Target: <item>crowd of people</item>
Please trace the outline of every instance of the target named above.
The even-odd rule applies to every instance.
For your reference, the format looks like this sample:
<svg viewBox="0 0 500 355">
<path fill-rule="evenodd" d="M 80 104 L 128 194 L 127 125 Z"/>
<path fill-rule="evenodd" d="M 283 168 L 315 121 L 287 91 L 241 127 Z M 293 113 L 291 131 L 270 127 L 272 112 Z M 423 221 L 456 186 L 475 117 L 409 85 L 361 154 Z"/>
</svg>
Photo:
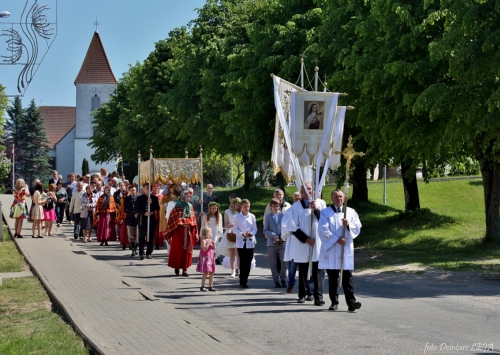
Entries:
<svg viewBox="0 0 500 355">
<path fill-rule="evenodd" d="M 65 218 L 73 227 L 74 239 L 82 238 L 85 244 L 94 240 L 107 247 L 111 241 L 118 241 L 124 250 L 128 247 L 131 251 L 131 257 L 139 256 L 140 260 L 151 259 L 154 250 L 166 246 L 168 250 L 168 266 L 174 269 L 176 275 L 189 276 L 188 269 L 192 264 L 195 245 L 200 245 L 196 271 L 203 274 L 200 292 L 216 291 L 213 283 L 217 263 L 231 269 L 230 278 L 239 278 L 240 288 L 247 288 L 251 269 L 255 266 L 254 250 L 257 243 L 257 224 L 255 215 L 250 212 L 251 202 L 232 193 L 229 197 L 229 208 L 221 214 L 219 200 L 210 184 L 206 186 L 206 192 L 200 197 L 198 186 L 168 181 L 164 187 L 160 184 L 144 184 L 139 188 L 115 172 L 108 174 L 102 168 L 99 174 L 80 176 L 69 174 L 65 183 L 55 170 L 46 190 L 38 179 L 30 192 L 23 179 L 17 179 L 10 216 L 15 219 L 15 238 L 22 238 L 21 232 L 24 219 L 32 221 L 32 238 L 41 238 L 52 235 L 54 222 L 59 228 Z M 271 277 L 276 288 L 286 288 L 288 293 L 293 293 L 298 278 L 298 302 L 314 301 L 315 306 L 324 306 L 323 287 L 326 272 L 329 279 L 330 310 L 338 310 L 338 279 L 340 274 L 348 310 L 352 312 L 360 308 L 362 304 L 355 299 L 353 286 L 354 252 L 353 241 L 360 232 L 361 224 L 356 211 L 344 205 L 344 193 L 336 189 L 331 195 L 332 203 L 329 207 L 322 199 L 310 199 L 313 193 L 311 184 L 305 183 L 293 196 L 292 204 L 286 201 L 283 190 L 276 189 L 263 215 L 263 232 L 266 239 Z M 29 196 L 33 199 L 29 209 L 26 201 Z M 204 286 L 208 277 L 208 289 Z"/>
</svg>

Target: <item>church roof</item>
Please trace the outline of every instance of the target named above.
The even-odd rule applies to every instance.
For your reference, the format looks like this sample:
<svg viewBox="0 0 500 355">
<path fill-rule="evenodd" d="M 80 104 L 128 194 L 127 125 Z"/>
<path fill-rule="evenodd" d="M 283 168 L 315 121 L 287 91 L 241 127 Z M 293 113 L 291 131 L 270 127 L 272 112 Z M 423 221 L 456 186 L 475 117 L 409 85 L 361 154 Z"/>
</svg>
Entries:
<svg viewBox="0 0 500 355">
<path fill-rule="evenodd" d="M 117 84 L 117 81 L 113 73 L 105 51 L 98 32 L 95 31 L 86 55 L 80 70 L 75 80 L 74 84 L 84 83 L 101 84 Z"/>
<path fill-rule="evenodd" d="M 44 120 L 45 129 L 50 148 L 52 148 L 76 125 L 76 107 L 56 106 L 40 106 L 39 109 Z"/>
</svg>

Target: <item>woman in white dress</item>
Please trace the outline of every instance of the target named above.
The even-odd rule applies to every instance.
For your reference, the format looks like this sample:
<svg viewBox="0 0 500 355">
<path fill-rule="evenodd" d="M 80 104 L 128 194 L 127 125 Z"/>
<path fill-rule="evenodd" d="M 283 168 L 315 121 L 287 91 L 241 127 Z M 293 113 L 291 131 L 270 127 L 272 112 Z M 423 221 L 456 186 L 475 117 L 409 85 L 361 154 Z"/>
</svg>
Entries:
<svg viewBox="0 0 500 355">
<path fill-rule="evenodd" d="M 231 277 L 235 277 L 238 273 L 239 267 L 239 260 L 236 247 L 236 242 L 230 242 L 227 238 L 227 233 L 234 233 L 232 228 L 233 228 L 236 215 L 240 213 L 241 209 L 241 199 L 237 197 L 231 198 L 231 203 L 230 207 L 224 213 L 224 225 L 226 230 L 223 236 L 224 241 L 225 245 L 229 251 L 230 262 L 230 266 L 232 270 Z M 235 273 L 235 259 L 237 259 L 237 263 L 238 267 Z"/>
<path fill-rule="evenodd" d="M 217 246 L 220 242 L 222 238 L 223 231 L 222 224 L 222 217 L 219 211 L 219 203 L 213 201 L 208 204 L 208 211 L 202 218 L 202 223 L 201 228 L 208 227 L 211 229 L 212 235 L 212 239 L 215 244 L 215 254 L 217 254 Z"/>
</svg>

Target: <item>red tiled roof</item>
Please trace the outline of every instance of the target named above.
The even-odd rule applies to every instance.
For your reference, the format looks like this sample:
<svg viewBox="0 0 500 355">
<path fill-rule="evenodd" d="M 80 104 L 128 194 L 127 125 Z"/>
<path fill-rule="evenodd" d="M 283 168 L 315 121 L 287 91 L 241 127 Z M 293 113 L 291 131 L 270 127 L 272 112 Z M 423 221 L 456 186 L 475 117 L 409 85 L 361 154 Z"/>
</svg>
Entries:
<svg viewBox="0 0 500 355">
<path fill-rule="evenodd" d="M 76 125 L 76 107 L 54 106 L 40 106 L 39 109 L 44 120 L 45 129 L 49 143 L 49 146 L 52 148 Z"/>
<path fill-rule="evenodd" d="M 117 81 L 113 73 L 97 30 L 94 34 L 81 68 L 74 83 L 87 83 L 110 84 L 117 84 Z"/>
</svg>

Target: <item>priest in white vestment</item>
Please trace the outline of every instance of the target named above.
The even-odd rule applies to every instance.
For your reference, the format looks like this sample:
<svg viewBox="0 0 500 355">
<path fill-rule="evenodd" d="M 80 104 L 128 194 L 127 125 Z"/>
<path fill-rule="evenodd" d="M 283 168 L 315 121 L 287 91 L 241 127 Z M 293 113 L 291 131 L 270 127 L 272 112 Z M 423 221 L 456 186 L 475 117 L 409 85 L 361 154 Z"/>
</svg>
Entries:
<svg viewBox="0 0 500 355">
<path fill-rule="evenodd" d="M 338 279 L 341 267 L 341 262 L 342 246 L 344 246 L 344 263 L 342 281 L 342 286 L 349 312 L 352 312 L 361 307 L 361 303 L 356 301 L 354 294 L 353 279 L 352 272 L 354 269 L 354 240 L 359 234 L 362 226 L 357 213 L 354 209 L 347 207 L 347 214 L 344 220 L 344 193 L 340 190 L 336 190 L 332 192 L 332 199 L 333 205 L 321 211 L 320 226 L 318 232 L 319 238 L 321 241 L 321 247 L 319 255 L 319 269 L 323 269 L 327 270 L 329 285 L 329 296 L 332 303 L 329 310 L 338 310 Z M 342 238 L 344 226 L 346 227 L 344 239 Z"/>
<path fill-rule="evenodd" d="M 295 202 L 289 210 L 285 214 L 282 221 L 282 231 L 287 238 L 284 260 L 289 261 L 293 260 L 298 264 L 299 272 L 299 278 L 298 303 L 304 303 L 306 298 L 306 284 L 308 276 L 310 258 L 312 261 L 312 275 L 314 286 L 314 304 L 320 306 L 324 305 L 322 290 L 322 271 L 318 269 L 318 262 L 321 243 L 317 235 L 320 216 L 320 211 L 326 207 L 326 203 L 320 199 L 313 201 L 309 201 L 309 196 L 312 196 L 312 187 L 310 183 L 305 183 L 301 189 L 302 200 Z M 309 191 L 308 195 L 305 188 Z"/>
</svg>

